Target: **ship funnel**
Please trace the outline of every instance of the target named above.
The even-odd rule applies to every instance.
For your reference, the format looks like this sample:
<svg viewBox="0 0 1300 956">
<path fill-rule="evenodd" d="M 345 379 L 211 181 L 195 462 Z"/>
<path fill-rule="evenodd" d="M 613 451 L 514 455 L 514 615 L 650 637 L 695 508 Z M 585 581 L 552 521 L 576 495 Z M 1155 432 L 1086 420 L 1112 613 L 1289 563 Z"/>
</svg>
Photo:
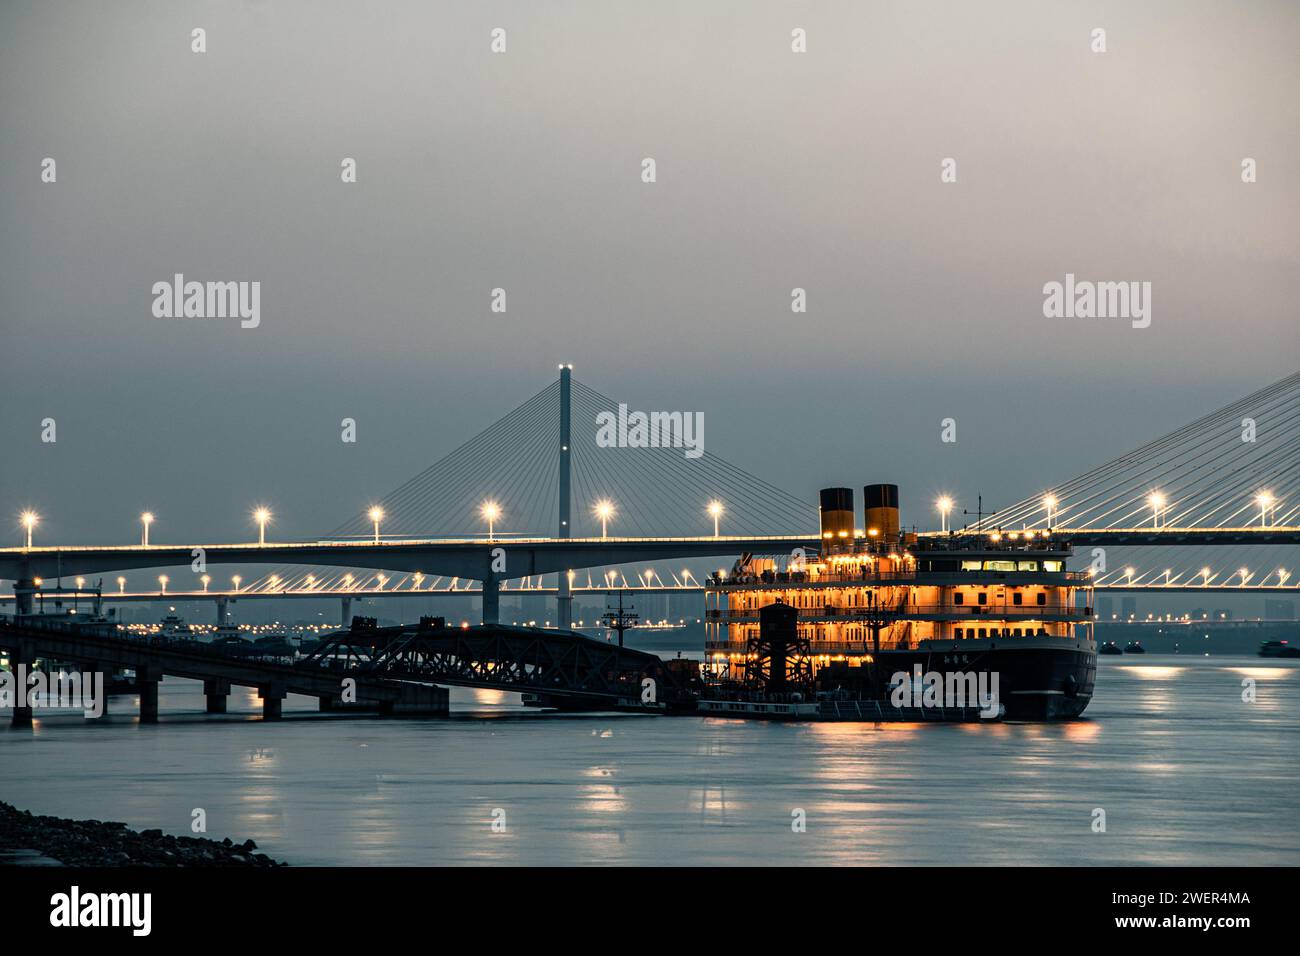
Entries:
<svg viewBox="0 0 1300 956">
<path fill-rule="evenodd" d="M 820 490 L 820 517 L 823 552 L 845 549 L 853 545 L 855 512 L 853 491 L 849 488 L 828 488 Z"/>
<path fill-rule="evenodd" d="M 872 484 L 864 487 L 864 501 L 866 529 L 869 538 L 894 542 L 898 540 L 900 527 L 899 508 L 899 490 L 896 484 Z"/>
</svg>

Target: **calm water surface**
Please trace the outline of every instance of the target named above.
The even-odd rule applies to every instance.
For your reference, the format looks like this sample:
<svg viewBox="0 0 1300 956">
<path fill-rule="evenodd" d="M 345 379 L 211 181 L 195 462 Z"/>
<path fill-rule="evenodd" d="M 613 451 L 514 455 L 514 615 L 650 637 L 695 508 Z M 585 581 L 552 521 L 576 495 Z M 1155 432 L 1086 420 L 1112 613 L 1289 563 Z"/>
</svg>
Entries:
<svg viewBox="0 0 1300 956">
<path fill-rule="evenodd" d="M 228 717 L 205 717 L 200 684 L 170 678 L 161 685 L 162 724 L 137 725 L 132 698 L 114 698 L 116 716 L 93 726 L 74 716 L 49 716 L 29 731 L 0 729 L 0 798 L 37 813 L 114 820 L 188 835 L 192 808 L 206 809 L 209 837 L 253 838 L 269 855 L 296 864 L 1101 864 L 1300 864 L 1300 832 L 1290 822 L 1300 784 L 1300 663 L 1252 658 L 1149 657 L 1101 660 L 1097 692 L 1084 720 L 1066 724 L 782 724 L 624 715 L 558 716 L 523 709 L 512 695 L 454 689 L 451 719 L 394 720 L 317 717 L 312 701 L 290 697 L 281 723 L 261 723 L 254 691 L 236 690 Z M 791 832 L 792 810 L 806 811 L 807 832 Z M 1243 678 L 1256 680 L 1257 702 L 1242 702 Z M 1093 809 L 1106 811 L 1107 833 L 1092 833 Z M 505 813 L 506 832 L 491 830 L 496 809 Z"/>
</svg>

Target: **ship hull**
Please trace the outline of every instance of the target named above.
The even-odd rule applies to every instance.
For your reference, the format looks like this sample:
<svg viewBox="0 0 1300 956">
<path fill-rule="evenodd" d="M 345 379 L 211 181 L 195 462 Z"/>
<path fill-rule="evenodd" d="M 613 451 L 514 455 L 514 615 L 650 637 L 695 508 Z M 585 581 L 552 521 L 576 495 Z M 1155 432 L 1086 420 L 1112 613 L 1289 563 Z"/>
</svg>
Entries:
<svg viewBox="0 0 1300 956">
<path fill-rule="evenodd" d="M 991 691 L 996 674 L 997 717 L 1008 720 L 1045 721 L 1074 719 L 1085 711 L 1093 696 L 1096 674 L 1097 647 L 1092 640 L 1010 640 L 929 642 L 915 649 L 881 651 L 874 663 L 858 668 L 827 668 L 818 674 L 820 719 L 932 720 L 961 721 L 988 719 L 991 713 L 970 700 L 957 707 L 952 700 L 925 701 L 922 690 L 929 675 L 938 675 L 937 687 L 948 687 L 951 678 L 982 675 L 981 688 Z M 909 694 L 896 689 L 903 679 L 909 683 Z"/>
</svg>

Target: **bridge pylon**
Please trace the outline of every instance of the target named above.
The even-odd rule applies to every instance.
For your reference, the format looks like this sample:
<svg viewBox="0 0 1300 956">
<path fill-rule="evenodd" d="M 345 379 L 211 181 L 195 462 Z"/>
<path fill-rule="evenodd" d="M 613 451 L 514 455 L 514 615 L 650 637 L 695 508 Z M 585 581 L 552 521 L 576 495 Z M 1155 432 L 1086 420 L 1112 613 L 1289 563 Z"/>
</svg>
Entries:
<svg viewBox="0 0 1300 956">
<path fill-rule="evenodd" d="M 571 537 L 571 494 L 570 490 L 571 466 L 571 365 L 561 365 L 560 370 L 560 415 L 558 492 L 559 500 L 557 537 L 565 539 Z M 557 620 L 559 628 L 568 629 L 572 627 L 572 604 L 571 581 L 567 570 L 562 570 L 558 573 L 557 594 Z"/>
</svg>

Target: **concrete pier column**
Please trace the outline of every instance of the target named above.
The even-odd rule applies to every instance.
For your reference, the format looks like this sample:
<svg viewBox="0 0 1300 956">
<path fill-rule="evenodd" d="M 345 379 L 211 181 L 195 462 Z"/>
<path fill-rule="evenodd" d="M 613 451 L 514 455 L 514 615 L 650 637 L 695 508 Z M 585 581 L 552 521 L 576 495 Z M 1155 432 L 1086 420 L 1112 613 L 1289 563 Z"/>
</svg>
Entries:
<svg viewBox="0 0 1300 956">
<path fill-rule="evenodd" d="M 558 576 L 559 580 L 557 598 L 557 624 L 560 629 L 570 629 L 572 625 L 572 598 L 570 577 L 568 571 L 561 571 Z"/>
<path fill-rule="evenodd" d="M 217 622 L 218 626 L 225 626 L 229 624 L 229 608 L 230 598 L 222 596 L 217 598 L 216 602 Z"/>
<path fill-rule="evenodd" d="M 158 685 L 162 677 L 161 673 L 151 668 L 145 667 L 136 668 L 136 679 L 140 702 L 139 718 L 141 723 L 158 723 Z"/>
<path fill-rule="evenodd" d="M 258 688 L 259 697 L 263 702 L 263 720 L 279 720 L 282 715 L 282 703 L 287 694 L 282 685 L 267 685 Z"/>
<path fill-rule="evenodd" d="M 23 578 L 15 581 L 14 587 L 15 603 L 15 616 L 28 615 L 33 614 L 33 597 L 35 589 L 35 581 L 31 578 Z"/>
<path fill-rule="evenodd" d="M 350 626 L 351 620 L 351 612 L 352 598 L 344 596 L 341 600 L 341 624 L 344 628 Z"/>
<path fill-rule="evenodd" d="M 34 649 L 31 643 L 19 641 L 16 646 L 10 649 L 10 665 L 13 677 L 15 697 L 12 716 L 12 727 L 31 727 L 34 713 L 28 703 L 27 693 L 30 688 L 25 679 L 30 676 L 34 667 Z M 28 598 L 30 605 L 30 594 Z"/>
<path fill-rule="evenodd" d="M 159 672 L 146 668 L 139 668 L 136 672 L 140 702 L 139 715 L 140 723 L 145 724 L 158 723 L 158 684 L 162 676 Z"/>
<path fill-rule="evenodd" d="M 487 624 L 498 624 L 500 616 L 500 581 L 493 572 L 489 571 L 482 582 L 482 623 Z"/>
<path fill-rule="evenodd" d="M 206 712 L 210 714 L 223 714 L 227 712 L 227 702 L 231 687 L 230 681 L 223 679 L 204 679 L 204 692 L 206 700 Z"/>
</svg>

